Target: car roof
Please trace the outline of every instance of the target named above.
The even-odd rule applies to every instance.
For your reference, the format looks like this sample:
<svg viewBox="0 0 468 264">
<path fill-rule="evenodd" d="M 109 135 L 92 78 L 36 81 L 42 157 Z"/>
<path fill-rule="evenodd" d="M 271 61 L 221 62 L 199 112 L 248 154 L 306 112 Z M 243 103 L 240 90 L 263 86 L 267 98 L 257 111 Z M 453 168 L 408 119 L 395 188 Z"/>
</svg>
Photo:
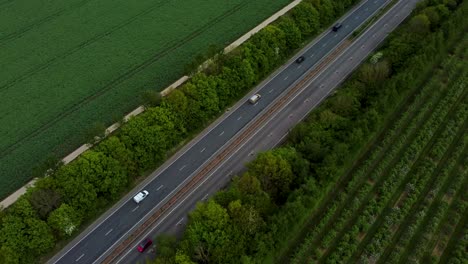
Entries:
<svg viewBox="0 0 468 264">
<path fill-rule="evenodd" d="M 151 239 L 150 238 L 146 238 L 142 241 L 141 241 L 139 245 L 142 246 L 144 246 L 148 244 L 149 241 L 150 243 Z"/>
</svg>

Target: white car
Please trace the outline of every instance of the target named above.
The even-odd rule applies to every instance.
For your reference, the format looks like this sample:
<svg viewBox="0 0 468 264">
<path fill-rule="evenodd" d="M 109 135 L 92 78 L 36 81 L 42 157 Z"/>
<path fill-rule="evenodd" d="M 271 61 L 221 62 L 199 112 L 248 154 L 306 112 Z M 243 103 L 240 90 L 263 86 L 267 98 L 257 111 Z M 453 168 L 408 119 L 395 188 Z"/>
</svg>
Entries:
<svg viewBox="0 0 468 264">
<path fill-rule="evenodd" d="M 149 192 L 145 190 L 143 190 L 133 197 L 133 199 L 137 204 L 139 203 L 146 198 L 149 194 Z"/>
<path fill-rule="evenodd" d="M 249 102 L 252 104 L 255 104 L 261 97 L 261 95 L 260 94 L 257 94 L 253 95 L 253 96 L 249 98 Z"/>
</svg>

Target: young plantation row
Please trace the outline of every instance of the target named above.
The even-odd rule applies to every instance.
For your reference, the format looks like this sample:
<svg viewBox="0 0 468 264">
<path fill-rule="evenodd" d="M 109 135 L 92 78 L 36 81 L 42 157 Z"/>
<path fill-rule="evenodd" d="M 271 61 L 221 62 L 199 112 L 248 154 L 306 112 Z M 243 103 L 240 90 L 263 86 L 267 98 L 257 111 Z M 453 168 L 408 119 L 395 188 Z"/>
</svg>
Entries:
<svg viewBox="0 0 468 264">
<path fill-rule="evenodd" d="M 452 143 L 457 130 L 449 130 L 440 135 L 440 129 L 458 125 L 463 127 L 463 121 L 461 125 L 445 119 L 451 116 L 450 109 L 455 109 L 456 103 L 464 99 L 464 79 L 459 79 L 462 70 L 467 68 L 465 64 L 455 57 L 450 57 L 443 66 L 445 70 L 443 74 L 448 74 L 452 80 L 449 85 L 436 89 L 440 84 L 441 76 L 434 78 L 422 89 L 413 102 L 395 123 L 394 127 L 387 134 L 380 144 L 352 177 L 345 190 L 329 206 L 321 220 L 310 233 L 293 259 L 292 263 L 302 263 L 307 260 L 318 260 L 330 262 L 345 261 L 351 257 L 356 258 L 361 254 L 365 244 L 372 242 L 366 248 L 362 261 L 373 259 L 382 247 L 382 234 L 372 234 L 379 225 L 384 221 L 389 228 L 396 228 L 394 216 L 403 219 L 404 214 L 401 206 L 407 210 L 411 208 L 412 195 L 417 196 L 430 176 L 436 177 L 437 166 L 434 157 L 443 158 L 448 146 Z M 428 150 L 426 146 L 440 137 L 443 142 L 438 141 Z M 391 216 L 378 215 L 383 212 L 391 213 Z M 397 208 L 392 206 L 398 201 Z M 418 162 L 419 166 L 410 166 Z M 430 157 L 426 155 L 429 150 Z M 453 131 L 451 135 L 446 134 Z"/>
</svg>

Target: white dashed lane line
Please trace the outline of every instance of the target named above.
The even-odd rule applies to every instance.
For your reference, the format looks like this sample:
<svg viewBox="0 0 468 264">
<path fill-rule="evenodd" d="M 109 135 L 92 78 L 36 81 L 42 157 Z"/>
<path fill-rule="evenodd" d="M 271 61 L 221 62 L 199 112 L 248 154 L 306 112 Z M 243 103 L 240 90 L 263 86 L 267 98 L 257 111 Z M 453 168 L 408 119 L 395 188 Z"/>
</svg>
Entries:
<svg viewBox="0 0 468 264">
<path fill-rule="evenodd" d="M 75 260 L 77 262 L 85 255 L 83 254 Z"/>
<path fill-rule="evenodd" d="M 176 224 L 176 225 L 180 225 L 184 219 L 185 218 L 181 218 Z"/>
<path fill-rule="evenodd" d="M 109 235 L 113 230 L 114 229 L 111 229 L 107 232 L 106 232 L 105 236 Z"/>
</svg>

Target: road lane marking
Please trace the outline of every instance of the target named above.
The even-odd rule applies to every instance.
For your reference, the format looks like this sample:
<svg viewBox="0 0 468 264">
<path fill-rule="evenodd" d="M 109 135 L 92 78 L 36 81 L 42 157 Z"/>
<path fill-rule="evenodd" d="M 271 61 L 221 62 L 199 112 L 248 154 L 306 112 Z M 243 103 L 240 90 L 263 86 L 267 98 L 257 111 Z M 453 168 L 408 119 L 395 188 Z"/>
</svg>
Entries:
<svg viewBox="0 0 468 264">
<path fill-rule="evenodd" d="M 326 43 L 325 43 L 321 46 L 324 47 L 328 44 Z"/>
<path fill-rule="evenodd" d="M 181 218 L 176 224 L 177 226 L 181 224 L 184 219 L 185 218 Z"/>
<path fill-rule="evenodd" d="M 355 20 L 359 19 L 359 16 L 357 16 L 356 15 Z"/>
<path fill-rule="evenodd" d="M 312 54 L 311 53 L 310 58 L 313 58 L 315 55 L 316 54 Z"/>
<path fill-rule="evenodd" d="M 187 165 L 183 165 L 179 170 L 180 171 L 182 171 L 186 166 Z"/>
<path fill-rule="evenodd" d="M 243 117 L 241 116 L 240 116 L 236 119 L 239 120 Z"/>
<path fill-rule="evenodd" d="M 200 152 L 201 153 L 205 151 L 206 149 L 207 148 L 203 148 Z M 239 120 L 241 118 L 236 119 Z"/>
<path fill-rule="evenodd" d="M 298 65 L 297 69 L 301 68 L 302 66 L 303 65 Z"/>
<path fill-rule="evenodd" d="M 157 188 L 157 191 L 161 190 L 164 186 L 165 185 L 161 185 L 161 186 Z"/>
<path fill-rule="evenodd" d="M 83 254 L 74 261 L 78 262 L 85 254 Z"/>
<path fill-rule="evenodd" d="M 223 131 L 218 135 L 221 136 L 224 134 L 224 131 Z"/>
<path fill-rule="evenodd" d="M 287 76 L 283 79 L 286 80 L 287 80 L 289 76 Z"/>
<path fill-rule="evenodd" d="M 132 211 L 132 212 L 136 211 L 139 207 L 138 205 L 137 207 L 135 207 Z"/>
<path fill-rule="evenodd" d="M 113 230 L 114 229 L 110 229 L 105 235 L 106 236 L 110 234 Z"/>
<path fill-rule="evenodd" d="M 275 90 L 273 89 L 271 89 L 268 93 L 270 94 L 271 93 Z"/>
<path fill-rule="evenodd" d="M 345 28 L 348 28 L 349 26 L 350 25 L 346 25 Z"/>
<path fill-rule="evenodd" d="M 205 201 L 207 199 L 208 195 L 209 194 L 205 194 L 203 198 L 202 197 L 202 201 Z"/>
<path fill-rule="evenodd" d="M 335 34 L 334 37 L 335 38 L 339 35 L 337 34 Z"/>
</svg>

